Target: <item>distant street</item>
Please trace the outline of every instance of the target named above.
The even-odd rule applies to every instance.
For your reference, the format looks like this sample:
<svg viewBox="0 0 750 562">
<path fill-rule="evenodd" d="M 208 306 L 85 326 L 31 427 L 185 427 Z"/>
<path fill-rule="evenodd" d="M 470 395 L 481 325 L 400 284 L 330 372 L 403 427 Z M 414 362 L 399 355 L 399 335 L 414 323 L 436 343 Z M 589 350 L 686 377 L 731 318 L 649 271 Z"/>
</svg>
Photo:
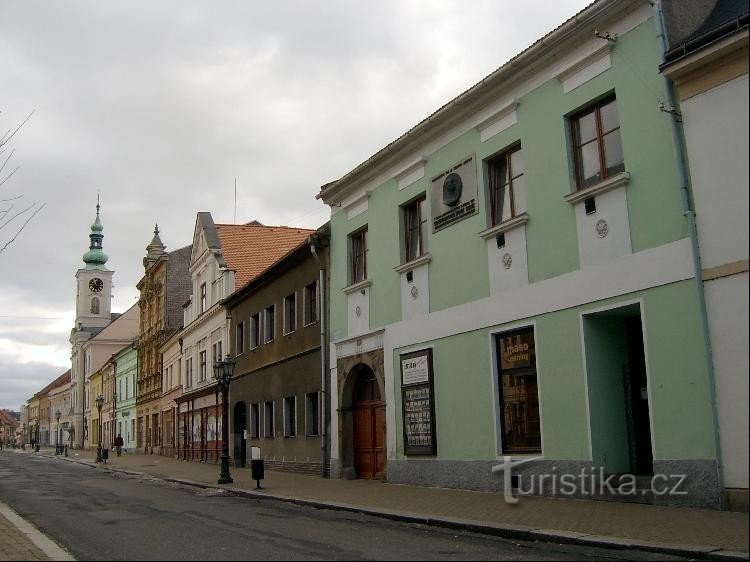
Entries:
<svg viewBox="0 0 750 562">
<path fill-rule="evenodd" d="M 105 473 L 78 464 L 5 450 L 0 455 L 0 499 L 80 560 L 236 560 L 283 559 L 306 560 L 333 559 L 361 560 L 374 559 L 495 560 L 633 559 L 662 560 L 669 557 L 631 551 L 617 551 L 537 543 L 517 543 L 507 540 L 409 525 L 343 512 L 320 510 L 268 501 L 252 500 L 145 478 Z"/>
</svg>

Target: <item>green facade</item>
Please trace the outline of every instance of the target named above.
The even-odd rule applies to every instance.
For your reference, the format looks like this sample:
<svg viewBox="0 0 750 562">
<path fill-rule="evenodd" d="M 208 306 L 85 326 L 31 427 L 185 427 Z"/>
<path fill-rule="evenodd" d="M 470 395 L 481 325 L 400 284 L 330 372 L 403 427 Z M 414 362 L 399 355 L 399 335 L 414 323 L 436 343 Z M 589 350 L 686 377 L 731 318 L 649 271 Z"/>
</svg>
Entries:
<svg viewBox="0 0 750 562">
<path fill-rule="evenodd" d="M 115 387 L 117 394 L 117 403 L 116 413 L 118 428 L 121 424 L 125 450 L 134 450 L 136 446 L 136 433 L 132 425 L 132 420 L 136 419 L 136 405 L 137 389 L 136 385 L 137 371 L 137 348 L 133 345 L 129 345 L 117 353 L 114 357 L 116 364 L 116 376 Z"/>
</svg>

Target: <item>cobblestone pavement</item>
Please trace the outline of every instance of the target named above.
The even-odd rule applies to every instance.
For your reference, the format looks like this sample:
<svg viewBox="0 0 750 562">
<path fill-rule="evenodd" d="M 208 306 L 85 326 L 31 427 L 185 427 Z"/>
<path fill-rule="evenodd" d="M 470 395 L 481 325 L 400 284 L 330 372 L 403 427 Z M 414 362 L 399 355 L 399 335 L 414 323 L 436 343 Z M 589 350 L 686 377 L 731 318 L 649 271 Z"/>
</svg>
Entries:
<svg viewBox="0 0 750 562">
<path fill-rule="evenodd" d="M 444 518 L 534 528 L 542 535 L 546 529 L 594 536 L 615 537 L 624 541 L 720 548 L 729 551 L 748 553 L 748 514 L 698 509 L 677 508 L 618 502 L 524 497 L 515 505 L 505 504 L 502 494 L 387 484 L 375 481 L 355 480 L 327 480 L 316 477 L 267 471 L 261 493 L 277 496 Z M 110 457 L 106 465 L 98 464 L 98 469 L 120 469 L 144 473 L 163 478 L 174 478 L 215 485 L 219 471 L 218 464 L 182 461 L 167 457 L 127 453 L 120 457 Z M 251 490 L 256 487 L 248 468 L 231 467 L 234 483 L 228 486 L 243 490 Z M 67 460 L 93 463 L 94 451 L 74 451 Z"/>
<path fill-rule="evenodd" d="M 49 558 L 33 543 L 29 537 L 16 528 L 5 516 L 0 509 L 0 561 L 23 560 L 49 560 Z M 0 504 L 0 508 L 4 504 Z"/>
</svg>

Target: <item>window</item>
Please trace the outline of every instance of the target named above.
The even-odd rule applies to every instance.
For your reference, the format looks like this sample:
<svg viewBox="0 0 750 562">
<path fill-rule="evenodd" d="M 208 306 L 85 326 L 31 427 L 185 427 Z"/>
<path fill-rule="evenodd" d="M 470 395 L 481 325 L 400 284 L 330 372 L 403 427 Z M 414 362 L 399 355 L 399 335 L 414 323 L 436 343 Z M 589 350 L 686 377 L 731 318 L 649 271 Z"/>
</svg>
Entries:
<svg viewBox="0 0 750 562">
<path fill-rule="evenodd" d="M 426 197 L 423 195 L 417 199 L 403 207 L 403 227 L 405 258 L 406 263 L 421 256 L 426 253 L 426 228 L 427 214 Z"/>
<path fill-rule="evenodd" d="M 608 98 L 603 101 L 570 118 L 574 145 L 574 155 L 577 189 L 584 189 L 600 182 L 624 170 L 624 163 L 618 112 L 615 98 Z"/>
<path fill-rule="evenodd" d="M 296 397 L 294 396 L 284 398 L 284 437 L 296 437 L 296 432 L 297 421 L 296 416 Z"/>
<path fill-rule="evenodd" d="M 250 433 L 252 439 L 260 439 L 260 405 L 256 403 L 251 405 Z"/>
<path fill-rule="evenodd" d="M 256 349 L 260 344 L 260 316 L 258 312 L 250 317 L 250 326 L 249 345 L 250 349 Z"/>
<path fill-rule="evenodd" d="M 90 310 L 91 314 L 100 314 L 100 301 L 98 297 L 93 297 L 91 300 L 91 305 Z"/>
<path fill-rule="evenodd" d="M 499 380 L 503 453 L 541 453 L 541 436 L 534 335 L 533 327 L 521 330 L 502 334 L 496 337 L 499 362 Z"/>
<path fill-rule="evenodd" d="M 207 294 L 206 283 L 202 283 L 200 286 L 200 306 L 199 313 L 203 314 L 202 313 L 206 311 L 207 298 Z"/>
<path fill-rule="evenodd" d="M 200 352 L 200 382 L 203 382 L 207 380 L 207 371 L 206 350 Z"/>
<path fill-rule="evenodd" d="M 521 149 L 519 145 L 493 158 L 487 162 L 488 180 L 490 200 L 491 221 L 493 226 L 513 218 L 524 211 L 525 192 L 523 192 L 524 186 L 524 166 Z"/>
<path fill-rule="evenodd" d="M 367 228 L 350 235 L 351 257 L 351 268 L 350 275 L 352 284 L 358 283 L 367 279 L 367 266 L 366 262 L 367 252 Z"/>
<path fill-rule="evenodd" d="M 296 329 L 296 293 L 286 296 L 283 303 L 283 331 L 285 335 L 294 332 Z"/>
<path fill-rule="evenodd" d="M 265 309 L 264 320 L 264 343 L 269 343 L 274 340 L 275 330 L 275 305 L 271 305 Z"/>
<path fill-rule="evenodd" d="M 273 438 L 275 433 L 274 420 L 274 401 L 268 401 L 264 403 L 264 438 Z"/>
<path fill-rule="evenodd" d="M 306 286 L 304 290 L 304 324 L 307 325 L 317 322 L 317 282 L 314 281 Z"/>
<path fill-rule="evenodd" d="M 215 364 L 222 360 L 223 356 L 222 351 L 222 342 L 220 341 L 212 345 L 213 364 Z"/>
<path fill-rule="evenodd" d="M 238 355 L 244 353 L 244 322 L 240 322 L 236 327 L 236 354 Z"/>
<path fill-rule="evenodd" d="M 306 418 L 306 436 L 316 436 L 320 435 L 320 419 L 319 394 L 316 392 L 306 394 L 305 406 Z"/>
</svg>

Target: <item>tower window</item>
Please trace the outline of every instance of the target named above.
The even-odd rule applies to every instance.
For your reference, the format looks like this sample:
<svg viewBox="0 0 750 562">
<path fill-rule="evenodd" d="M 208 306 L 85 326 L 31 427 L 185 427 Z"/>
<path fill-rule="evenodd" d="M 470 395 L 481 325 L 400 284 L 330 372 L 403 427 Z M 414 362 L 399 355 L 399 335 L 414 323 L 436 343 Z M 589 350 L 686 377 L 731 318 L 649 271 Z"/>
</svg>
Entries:
<svg viewBox="0 0 750 562">
<path fill-rule="evenodd" d="M 93 297 L 91 300 L 91 305 L 90 310 L 92 314 L 100 314 L 100 301 L 98 297 Z"/>
</svg>

